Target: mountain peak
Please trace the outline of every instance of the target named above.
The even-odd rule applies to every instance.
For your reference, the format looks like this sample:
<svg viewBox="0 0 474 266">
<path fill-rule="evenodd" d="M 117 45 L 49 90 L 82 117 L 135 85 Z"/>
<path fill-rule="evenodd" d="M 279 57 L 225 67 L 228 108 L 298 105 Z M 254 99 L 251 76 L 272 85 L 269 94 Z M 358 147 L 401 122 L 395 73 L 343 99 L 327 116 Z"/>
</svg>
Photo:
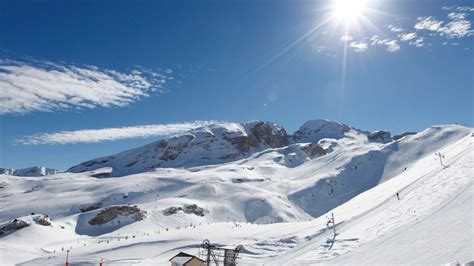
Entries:
<svg viewBox="0 0 474 266">
<path fill-rule="evenodd" d="M 350 127 L 345 124 L 338 122 L 328 120 L 324 119 L 313 119 L 315 120 L 310 120 L 305 123 L 294 133 L 293 138 L 293 142 L 316 142 L 324 138 L 328 138 L 339 139 L 344 137 L 346 132 L 350 131 Z"/>
</svg>

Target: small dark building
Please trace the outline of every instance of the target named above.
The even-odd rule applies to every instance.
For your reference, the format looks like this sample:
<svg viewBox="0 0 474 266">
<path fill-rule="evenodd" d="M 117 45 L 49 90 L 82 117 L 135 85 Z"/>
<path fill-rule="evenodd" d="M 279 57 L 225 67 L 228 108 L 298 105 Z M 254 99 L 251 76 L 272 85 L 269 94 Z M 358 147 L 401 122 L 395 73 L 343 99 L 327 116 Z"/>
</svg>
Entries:
<svg viewBox="0 0 474 266">
<path fill-rule="evenodd" d="M 205 265 L 205 261 L 195 256 L 182 252 L 180 252 L 169 260 L 170 261 L 172 266 L 201 266 Z"/>
</svg>

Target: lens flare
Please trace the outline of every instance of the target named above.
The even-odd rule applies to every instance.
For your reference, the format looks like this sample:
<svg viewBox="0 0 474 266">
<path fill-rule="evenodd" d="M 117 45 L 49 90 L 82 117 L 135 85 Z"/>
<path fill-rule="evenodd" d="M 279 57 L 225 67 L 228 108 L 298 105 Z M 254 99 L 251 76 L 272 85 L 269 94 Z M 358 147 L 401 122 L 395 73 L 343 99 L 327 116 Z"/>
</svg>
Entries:
<svg viewBox="0 0 474 266">
<path fill-rule="evenodd" d="M 333 0 L 332 5 L 332 11 L 333 15 L 336 19 L 341 20 L 347 23 L 353 22 L 357 20 L 364 15 L 364 11 L 366 6 L 366 0 Z"/>
</svg>

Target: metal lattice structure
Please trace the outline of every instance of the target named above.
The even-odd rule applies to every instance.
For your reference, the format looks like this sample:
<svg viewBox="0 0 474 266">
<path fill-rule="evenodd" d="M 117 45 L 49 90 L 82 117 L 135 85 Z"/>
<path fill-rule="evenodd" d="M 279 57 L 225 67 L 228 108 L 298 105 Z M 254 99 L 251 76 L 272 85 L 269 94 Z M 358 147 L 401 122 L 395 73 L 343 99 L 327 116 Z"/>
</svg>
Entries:
<svg viewBox="0 0 474 266">
<path fill-rule="evenodd" d="M 215 245 L 212 245 L 208 239 L 205 239 L 201 245 L 202 251 L 200 255 L 205 258 L 207 266 L 211 265 L 215 265 L 217 266 L 221 265 L 226 266 L 233 266 L 237 265 L 237 259 L 239 258 L 239 254 L 243 246 L 239 245 L 234 249 L 225 248 L 219 247 Z"/>
</svg>

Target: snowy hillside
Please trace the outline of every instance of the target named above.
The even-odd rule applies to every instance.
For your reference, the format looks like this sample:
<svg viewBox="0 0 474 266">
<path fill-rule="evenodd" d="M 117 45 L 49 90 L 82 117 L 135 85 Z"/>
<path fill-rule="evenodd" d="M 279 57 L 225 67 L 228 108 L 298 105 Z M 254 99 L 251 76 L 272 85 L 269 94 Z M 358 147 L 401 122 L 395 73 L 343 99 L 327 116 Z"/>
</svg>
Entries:
<svg viewBox="0 0 474 266">
<path fill-rule="evenodd" d="M 17 176 L 40 176 L 53 175 L 58 173 L 59 171 L 55 169 L 48 168 L 41 166 L 32 166 L 34 167 L 30 167 L 19 169 L 14 169 L 0 168 L 0 174 L 3 174 Z"/>
<path fill-rule="evenodd" d="M 454 125 L 434 126 L 416 134 L 406 134 L 393 141 L 385 131 L 368 133 L 343 124 L 324 120 L 314 120 L 306 123 L 291 136 L 281 127 L 268 122 L 214 125 L 108 157 L 92 160 L 73 167 L 67 172 L 38 178 L 0 175 L 0 264 L 42 265 L 64 263 L 66 250 L 70 250 L 70 262 L 97 263 L 103 258 L 108 263 L 169 264 L 168 259 L 180 251 L 198 255 L 200 243 L 206 238 L 215 244 L 231 247 L 242 244 L 241 262 L 248 264 L 310 264 L 322 262 L 349 264 L 412 263 L 439 264 L 474 261 L 474 212 L 472 203 L 474 191 L 474 151 L 472 129 Z M 328 213 L 334 213 L 337 233 L 335 239 L 326 226 Z M 444 155 L 442 165 L 436 155 L 437 151 Z"/>
</svg>

